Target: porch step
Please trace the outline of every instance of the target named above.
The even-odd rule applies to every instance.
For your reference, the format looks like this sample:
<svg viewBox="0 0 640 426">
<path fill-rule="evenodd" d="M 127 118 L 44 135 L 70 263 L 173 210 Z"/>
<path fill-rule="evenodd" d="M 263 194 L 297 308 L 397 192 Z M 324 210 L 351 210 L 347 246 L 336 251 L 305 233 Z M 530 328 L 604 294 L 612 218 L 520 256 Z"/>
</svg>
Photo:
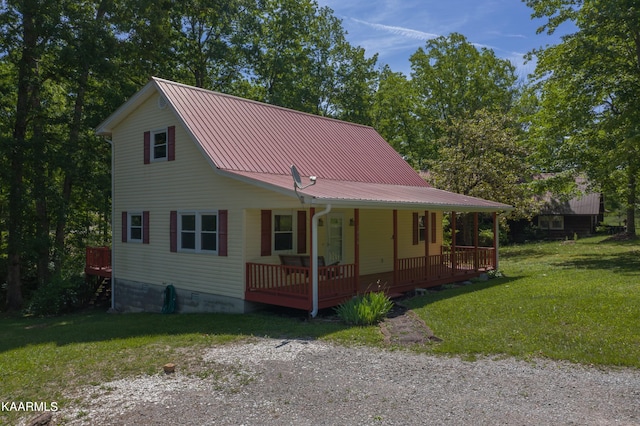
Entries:
<svg viewBox="0 0 640 426">
<path fill-rule="evenodd" d="M 387 295 L 390 299 L 401 298 L 399 297 L 404 297 L 404 293 L 388 293 Z"/>
</svg>

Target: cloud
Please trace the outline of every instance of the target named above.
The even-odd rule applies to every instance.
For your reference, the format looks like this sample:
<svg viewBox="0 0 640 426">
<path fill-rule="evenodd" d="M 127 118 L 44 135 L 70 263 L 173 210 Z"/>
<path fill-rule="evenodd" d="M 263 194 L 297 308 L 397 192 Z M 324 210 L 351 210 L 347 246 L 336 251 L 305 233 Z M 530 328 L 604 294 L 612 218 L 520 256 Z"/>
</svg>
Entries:
<svg viewBox="0 0 640 426">
<path fill-rule="evenodd" d="M 384 31 L 401 36 L 407 38 L 424 41 L 439 37 L 441 35 L 437 34 L 429 33 L 398 26 L 393 26 L 374 23 L 369 22 L 361 20 L 354 18 L 349 18 L 354 22 L 368 26 L 372 28 Z"/>
</svg>

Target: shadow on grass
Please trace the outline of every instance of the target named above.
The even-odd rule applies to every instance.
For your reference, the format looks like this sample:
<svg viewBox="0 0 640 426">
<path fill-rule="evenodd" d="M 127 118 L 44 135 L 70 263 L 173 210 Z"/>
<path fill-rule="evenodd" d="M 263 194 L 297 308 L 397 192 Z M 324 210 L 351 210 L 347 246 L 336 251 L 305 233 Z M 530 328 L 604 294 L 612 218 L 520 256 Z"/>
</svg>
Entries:
<svg viewBox="0 0 640 426">
<path fill-rule="evenodd" d="M 594 270 L 603 270 L 610 271 L 614 273 L 620 273 L 632 275 L 640 275 L 640 250 L 621 253 L 607 254 L 587 254 L 577 255 L 572 259 L 562 262 L 553 263 L 550 265 L 562 268 L 572 268 Z"/>
<path fill-rule="evenodd" d="M 412 298 L 407 300 L 404 304 L 411 309 L 416 309 L 423 308 L 432 303 L 439 301 L 457 297 L 475 292 L 482 291 L 490 288 L 508 284 L 518 280 L 522 277 L 504 277 L 492 279 L 484 282 L 474 282 L 473 284 L 450 288 L 443 288 L 435 291 L 431 291 L 425 295 Z"/>
<path fill-rule="evenodd" d="M 318 320 L 308 321 L 307 312 L 275 308 L 267 308 L 257 313 L 245 314 L 172 314 L 168 315 L 149 313 L 123 314 L 109 314 L 104 311 L 96 309 L 74 314 L 48 318 L 0 317 L 0 352 L 32 345 L 53 344 L 60 346 L 79 343 L 103 342 L 112 340 L 154 336 L 172 336 L 193 334 L 207 337 L 211 336 L 230 337 L 226 340 L 252 336 L 282 338 L 315 339 L 350 327 L 338 322 Z"/>
</svg>

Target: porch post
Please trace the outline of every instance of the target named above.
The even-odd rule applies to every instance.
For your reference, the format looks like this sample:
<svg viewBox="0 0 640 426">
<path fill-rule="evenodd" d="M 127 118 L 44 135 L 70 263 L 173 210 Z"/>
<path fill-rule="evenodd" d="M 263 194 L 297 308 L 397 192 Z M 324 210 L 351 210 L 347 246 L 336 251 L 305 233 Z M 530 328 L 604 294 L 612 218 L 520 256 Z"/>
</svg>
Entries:
<svg viewBox="0 0 640 426">
<path fill-rule="evenodd" d="M 494 248 L 493 259 L 494 269 L 498 271 L 498 260 L 499 238 L 499 224 L 497 218 L 497 211 L 492 213 L 494 227 L 493 231 L 493 250 Z"/>
<path fill-rule="evenodd" d="M 430 228 L 429 219 L 429 211 L 425 210 L 424 213 L 424 236 L 425 248 L 424 246 L 425 254 L 425 266 L 424 271 L 425 279 L 429 278 L 429 245 L 430 237 L 429 232 Z"/>
<path fill-rule="evenodd" d="M 313 245 L 314 238 L 317 238 L 314 233 L 313 218 L 315 214 L 315 207 L 310 207 L 309 223 L 310 235 L 309 242 L 310 240 L 309 249 L 309 263 L 308 278 L 309 276 L 308 285 L 308 301 L 311 306 L 313 311 L 313 278 L 312 274 L 314 262 L 314 243 Z"/>
<path fill-rule="evenodd" d="M 397 273 L 398 251 L 398 242 L 397 233 L 398 229 L 397 218 L 397 211 L 395 208 L 393 211 L 393 286 L 397 285 Z"/>
<path fill-rule="evenodd" d="M 474 212 L 474 270 L 477 272 L 479 269 L 479 229 L 478 216 L 478 212 Z"/>
<path fill-rule="evenodd" d="M 309 241 L 313 241 L 313 228 L 312 224 L 313 220 L 313 217 L 315 213 L 315 207 L 310 207 L 309 224 L 310 233 L 309 231 L 310 236 Z M 309 243 L 309 249 L 310 259 L 309 268 L 313 267 L 312 266 L 313 252 L 313 244 Z"/>
<path fill-rule="evenodd" d="M 359 209 L 355 208 L 354 211 L 354 264 L 355 262 L 354 271 L 355 276 L 354 279 L 354 295 L 357 295 L 359 291 L 359 257 L 360 253 L 359 242 Z"/>
<path fill-rule="evenodd" d="M 455 251 L 456 245 L 456 231 L 457 223 L 456 212 L 452 210 L 451 215 L 451 229 L 452 233 L 451 250 L 451 257 L 452 273 L 452 277 L 455 273 L 457 268 L 456 249 Z"/>
</svg>

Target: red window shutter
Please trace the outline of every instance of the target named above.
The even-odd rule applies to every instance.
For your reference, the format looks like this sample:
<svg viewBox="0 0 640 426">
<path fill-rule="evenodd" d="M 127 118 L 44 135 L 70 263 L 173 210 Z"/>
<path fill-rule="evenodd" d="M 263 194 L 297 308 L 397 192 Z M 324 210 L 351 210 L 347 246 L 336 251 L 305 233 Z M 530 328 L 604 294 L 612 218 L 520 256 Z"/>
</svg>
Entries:
<svg viewBox="0 0 640 426">
<path fill-rule="evenodd" d="M 272 223 L 271 216 L 272 218 L 271 210 L 261 210 L 261 256 L 271 256 L 271 247 Z"/>
<path fill-rule="evenodd" d="M 228 256 L 228 210 L 219 210 L 218 213 L 218 256 Z"/>
<path fill-rule="evenodd" d="M 297 212 L 297 253 L 300 254 L 306 253 L 307 237 L 307 232 L 306 211 L 302 210 Z"/>
<path fill-rule="evenodd" d="M 431 241 L 432 243 L 436 243 L 437 238 L 436 233 L 436 213 L 431 213 Z"/>
<path fill-rule="evenodd" d="M 412 226 L 413 232 L 413 242 L 412 240 L 413 245 L 418 245 L 419 241 L 419 217 L 418 213 L 414 212 L 413 215 L 412 219 L 413 227 Z"/>
<path fill-rule="evenodd" d="M 121 216 L 122 220 L 122 224 L 121 229 L 122 233 L 121 237 L 121 241 L 126 244 L 128 237 L 128 213 L 125 211 L 123 211 Z"/>
<path fill-rule="evenodd" d="M 144 164 L 149 164 L 150 162 L 150 139 L 151 139 L 150 135 L 150 131 L 146 131 L 145 133 L 144 131 Z"/>
<path fill-rule="evenodd" d="M 149 244 L 149 211 L 143 211 L 143 244 Z"/>
<path fill-rule="evenodd" d="M 177 252 L 177 211 L 171 211 L 170 214 L 170 251 L 173 252 Z"/>
<path fill-rule="evenodd" d="M 168 131 L 167 135 L 168 141 L 167 145 L 168 150 L 167 155 L 167 160 L 170 161 L 174 161 L 175 159 L 175 126 L 170 126 L 169 128 L 168 126 Z"/>
</svg>

